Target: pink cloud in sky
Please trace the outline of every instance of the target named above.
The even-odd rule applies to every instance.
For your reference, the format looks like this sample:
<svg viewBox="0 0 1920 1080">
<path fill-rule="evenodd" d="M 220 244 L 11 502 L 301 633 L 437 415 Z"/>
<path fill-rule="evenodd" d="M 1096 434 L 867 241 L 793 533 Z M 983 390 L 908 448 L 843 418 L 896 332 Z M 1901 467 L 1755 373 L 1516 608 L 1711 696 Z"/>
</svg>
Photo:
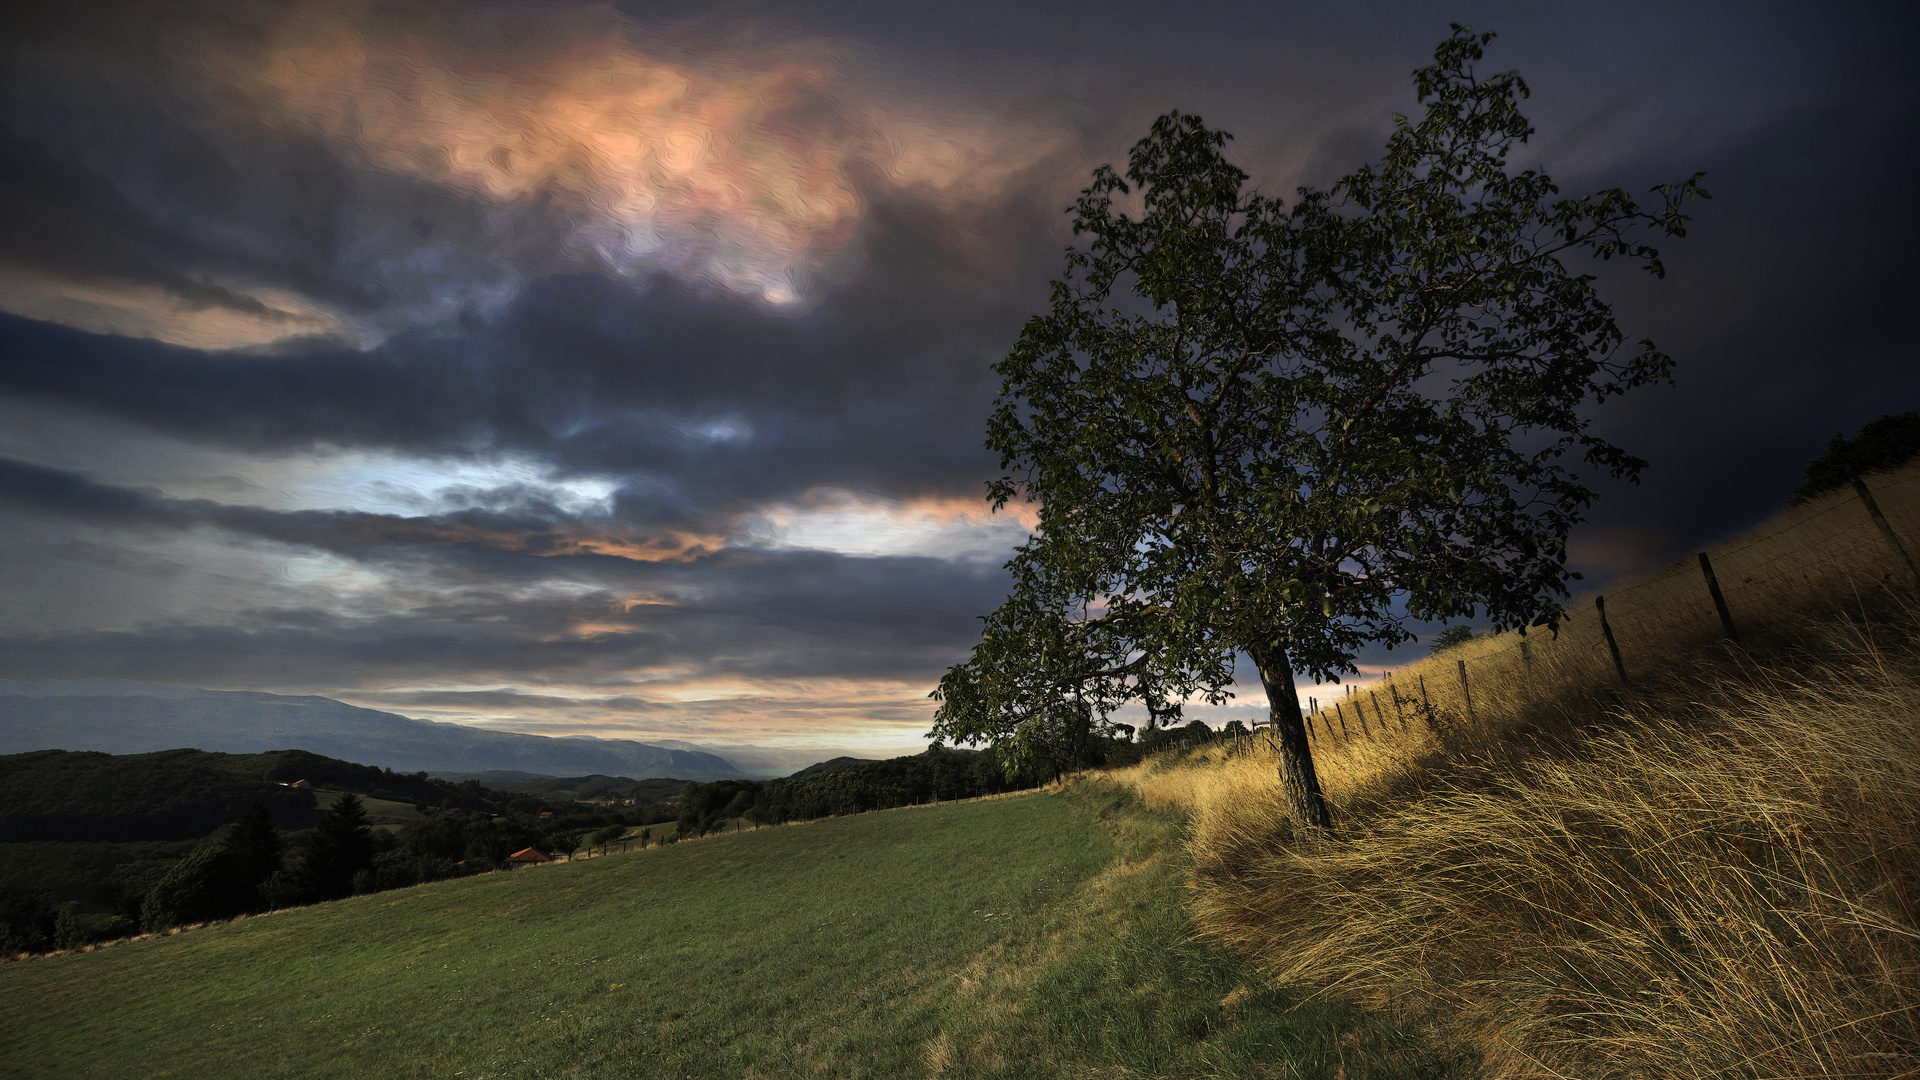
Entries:
<svg viewBox="0 0 1920 1080">
<path fill-rule="evenodd" d="M 499 209 L 545 203 L 568 219 L 562 256 L 628 277 L 664 272 L 777 304 L 800 303 L 861 231 L 875 193 L 921 201 L 943 212 L 964 214 L 998 198 L 1065 142 L 1064 130 L 982 103 L 931 97 L 893 85 L 847 47 L 822 38 L 716 40 L 697 45 L 648 32 L 605 9 L 541 21 L 436 19 L 420 8 L 399 24 L 347 5 L 305 7 L 286 20 L 262 54 L 227 70 L 235 96 L 265 124 L 323 140 L 350 162 L 440 185 Z"/>
</svg>

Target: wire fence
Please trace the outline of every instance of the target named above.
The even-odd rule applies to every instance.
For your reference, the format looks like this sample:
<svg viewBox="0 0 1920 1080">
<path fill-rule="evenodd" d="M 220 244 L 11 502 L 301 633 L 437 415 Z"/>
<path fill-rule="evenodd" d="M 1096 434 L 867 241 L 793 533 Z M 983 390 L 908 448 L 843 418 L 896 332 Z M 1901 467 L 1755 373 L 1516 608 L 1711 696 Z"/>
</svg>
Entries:
<svg viewBox="0 0 1920 1080">
<path fill-rule="evenodd" d="M 1386 674 L 1376 684 L 1343 686 L 1328 702 L 1312 695 L 1306 703 L 1308 733 L 1316 744 L 1344 746 L 1443 737 L 1451 726 L 1513 717 L 1548 686 L 1618 687 L 1699 645 L 1763 632 L 1790 613 L 1861 598 L 1880 589 L 1920 590 L 1911 566 L 1920 549 L 1920 464 L 1864 479 L 1865 492 L 1847 488 L 1784 512 L 1748 536 L 1723 543 L 1614 592 L 1577 599 L 1557 633 L 1509 633 L 1477 639 Z"/>
</svg>

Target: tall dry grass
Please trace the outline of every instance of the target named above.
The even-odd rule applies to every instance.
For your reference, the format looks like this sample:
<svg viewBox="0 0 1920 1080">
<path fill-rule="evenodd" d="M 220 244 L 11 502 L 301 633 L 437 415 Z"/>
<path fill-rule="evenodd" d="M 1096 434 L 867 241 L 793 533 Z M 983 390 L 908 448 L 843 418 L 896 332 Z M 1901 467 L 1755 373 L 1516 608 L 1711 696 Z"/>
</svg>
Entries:
<svg viewBox="0 0 1920 1080">
<path fill-rule="evenodd" d="M 1806 541 L 1807 521 L 1827 527 L 1848 511 L 1830 499 L 1727 549 L 1765 554 L 1801 587 L 1761 605 L 1747 573 L 1721 573 L 1746 646 L 1717 643 L 1718 616 L 1677 572 L 1639 591 L 1706 610 L 1645 616 L 1616 629 L 1635 684 L 1621 687 L 1595 625 L 1530 641 L 1531 686 L 1513 638 L 1483 640 L 1395 674 L 1393 689 L 1342 701 L 1348 737 L 1317 731 L 1316 757 L 1337 813 L 1334 838 L 1295 838 L 1270 752 L 1260 741 L 1156 758 L 1109 776 L 1151 803 L 1191 813 L 1192 905 L 1202 931 L 1264 965 L 1276 978 L 1374 1004 L 1408 1007 L 1445 1019 L 1481 1045 L 1493 1075 L 1557 1077 L 1920 1077 L 1920 606 L 1886 587 L 1879 537 L 1858 527 Z M 1920 511 L 1896 502 L 1905 535 L 1920 538 Z M 1457 677 L 1462 658 L 1471 672 L 1471 715 Z M 1920 493 L 1920 470 L 1907 470 L 1905 491 Z"/>
</svg>

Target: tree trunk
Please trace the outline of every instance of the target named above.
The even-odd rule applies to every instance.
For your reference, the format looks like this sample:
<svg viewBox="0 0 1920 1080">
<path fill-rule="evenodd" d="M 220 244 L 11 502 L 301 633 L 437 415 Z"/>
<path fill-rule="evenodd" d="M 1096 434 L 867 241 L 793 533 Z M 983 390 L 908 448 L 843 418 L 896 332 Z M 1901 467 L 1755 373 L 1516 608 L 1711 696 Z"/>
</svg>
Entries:
<svg viewBox="0 0 1920 1080">
<path fill-rule="evenodd" d="M 1324 829 L 1332 827 L 1330 817 L 1313 762 L 1303 715 L 1289 660 L 1281 650 L 1248 650 L 1258 669 L 1269 702 L 1271 722 L 1276 733 L 1281 759 L 1280 773 L 1291 814 L 1298 824 Z"/>
</svg>

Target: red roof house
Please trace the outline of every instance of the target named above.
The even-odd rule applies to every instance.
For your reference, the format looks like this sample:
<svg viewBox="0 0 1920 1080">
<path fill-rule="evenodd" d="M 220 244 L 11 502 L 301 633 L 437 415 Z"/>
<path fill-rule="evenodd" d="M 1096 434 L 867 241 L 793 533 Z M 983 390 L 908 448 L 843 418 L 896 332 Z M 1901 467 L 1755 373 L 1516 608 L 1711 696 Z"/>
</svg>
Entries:
<svg viewBox="0 0 1920 1080">
<path fill-rule="evenodd" d="M 508 860 L 509 866 L 529 865 L 550 863 L 554 861 L 550 856 L 532 847 L 528 847 L 512 854 Z"/>
</svg>

